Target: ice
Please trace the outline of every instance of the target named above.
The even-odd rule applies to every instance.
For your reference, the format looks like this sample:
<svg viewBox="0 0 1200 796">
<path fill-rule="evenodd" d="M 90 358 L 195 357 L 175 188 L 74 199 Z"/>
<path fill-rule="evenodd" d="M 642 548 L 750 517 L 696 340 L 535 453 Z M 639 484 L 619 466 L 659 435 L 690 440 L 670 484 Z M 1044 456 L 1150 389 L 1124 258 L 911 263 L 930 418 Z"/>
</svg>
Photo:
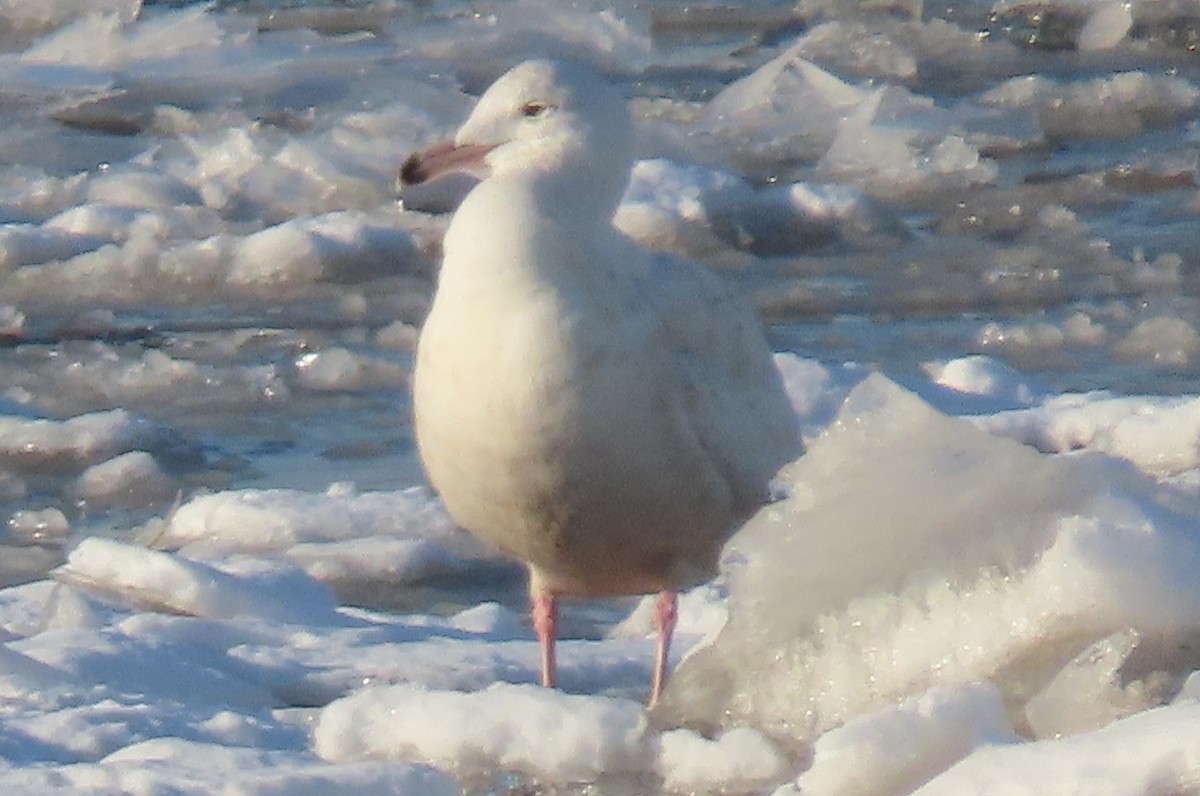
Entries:
<svg viewBox="0 0 1200 796">
<path fill-rule="evenodd" d="M 83 344 L 68 357 L 54 359 L 45 369 L 13 369 L 5 373 L 10 385 L 9 394 L 19 398 L 30 390 L 42 391 L 52 384 L 57 391 L 45 405 L 68 413 L 85 397 L 94 405 L 150 407 L 167 398 L 200 404 L 252 405 L 266 403 L 287 393 L 288 388 L 276 366 L 269 364 L 243 366 L 225 362 L 207 363 L 153 349 L 139 351 L 131 357 L 119 346 L 96 342 Z M 70 436 L 81 437 L 95 430 L 97 446 L 110 434 L 115 437 L 139 430 L 144 434 L 156 433 L 150 422 L 134 416 L 126 409 L 114 409 L 111 414 L 93 413 L 66 420 L 57 434 L 49 435 L 51 425 L 24 424 L 30 434 L 44 428 L 48 437 L 61 439 L 60 445 L 69 444 Z M 0 427 L 10 428 L 8 418 L 0 418 Z M 170 431 L 159 428 L 157 434 L 165 437 Z M 115 425 L 111 432 L 104 427 L 109 424 Z"/>
<path fill-rule="evenodd" d="M 396 757 L 430 761 L 444 769 L 498 768 L 529 773 L 564 782 L 594 779 L 599 775 L 635 771 L 643 767 L 645 717 L 640 705 L 629 701 L 562 694 L 532 686 L 496 685 L 474 694 L 430 690 L 409 685 L 367 689 L 325 707 L 314 730 L 315 749 L 322 758 L 333 761 Z"/>
<path fill-rule="evenodd" d="M 302 385 L 310 389 L 327 389 L 332 390 L 352 388 L 362 383 L 363 371 L 363 363 L 345 348 L 336 347 L 304 355 L 296 364 Z"/>
<path fill-rule="evenodd" d="M 884 212 L 860 191 L 846 186 L 797 183 L 756 188 L 732 174 L 657 159 L 638 162 L 614 223 L 626 234 L 651 248 L 688 252 L 703 257 L 728 246 L 765 256 L 776 256 L 841 243 L 870 247 L 890 244 L 908 233 L 901 221 Z"/>
<path fill-rule="evenodd" d="M 70 257 L 97 248 L 107 240 L 101 237 L 85 237 L 71 230 L 61 231 L 38 225 L 10 225 L 0 232 L 0 269 L 6 272 L 12 271 L 21 266 Z"/>
<path fill-rule="evenodd" d="M 1200 399 L 1193 397 L 1125 397 L 1093 393 L 1049 396 L 1037 406 L 976 418 L 975 422 L 993 433 L 1014 437 L 1044 451 L 1063 453 L 1080 450 L 1101 452 L 1127 460 L 1149 474 L 1161 476 L 1181 473 L 1194 469 L 1200 459 Z"/>
<path fill-rule="evenodd" d="M 892 89 L 879 89 L 865 99 L 839 124 L 837 132 L 818 164 L 819 173 L 841 177 L 858 177 L 877 193 L 893 190 L 899 185 L 932 182 L 940 186 L 962 185 L 991 182 L 999 175 L 997 166 L 981 157 L 977 149 L 958 135 L 948 135 L 930 146 L 920 147 L 920 130 L 907 125 L 902 119 L 888 118 L 904 111 L 909 102 Z M 889 102 L 901 108 L 887 110 L 884 105 Z"/>
<path fill-rule="evenodd" d="M 140 505 L 153 504 L 173 497 L 178 487 L 160 467 L 152 454 L 145 451 L 131 451 L 106 461 L 92 466 L 83 471 L 78 478 L 76 489 L 79 498 L 90 506 L 121 505 Z"/>
<path fill-rule="evenodd" d="M 729 730 L 716 740 L 708 740 L 689 730 L 683 729 L 664 732 L 659 738 L 658 770 L 663 778 L 663 785 L 669 792 L 692 793 L 719 792 L 749 792 L 776 784 L 788 775 L 790 765 L 775 745 L 758 731 L 747 728 Z"/>
<path fill-rule="evenodd" d="M 822 736 L 814 745 L 812 766 L 800 776 L 795 785 L 776 790 L 776 796 L 793 796 L 798 793 L 817 795 L 867 796 L 911 791 L 979 747 L 1017 740 L 1006 717 L 1000 694 L 988 683 L 968 683 L 958 687 L 935 689 L 890 708 L 857 717 Z"/>
<path fill-rule="evenodd" d="M 1058 737 L 1098 728 L 1114 720 L 1155 705 L 1162 695 L 1145 693 L 1145 682 L 1134 682 L 1127 690 L 1122 684 L 1120 670 L 1138 645 L 1139 639 L 1136 633 L 1127 630 L 1115 633 L 1086 648 L 1029 701 L 1024 712 L 1031 728 L 1038 737 Z"/>
<path fill-rule="evenodd" d="M 424 58 L 440 61 L 453 60 L 475 90 L 480 90 L 516 61 L 539 56 L 586 60 L 612 70 L 626 69 L 645 61 L 652 48 L 648 13 L 627 0 L 617 4 L 603 4 L 588 0 L 568 6 L 548 0 L 534 0 L 506 6 L 497 6 L 480 13 L 448 13 L 432 25 L 411 27 L 402 18 L 392 32 L 402 44 Z M 463 51 L 462 41 L 473 43 L 469 53 Z"/>
<path fill-rule="evenodd" d="M 91 536 L 70 552 L 66 565 L 55 572 L 61 580 L 110 595 L 119 595 L 156 610 L 191 616 L 223 618 L 254 617 L 282 623 L 320 624 L 334 621 L 334 602 L 331 595 L 314 581 L 287 565 L 249 560 L 230 561 L 226 570 L 183 557 Z"/>
<path fill-rule="evenodd" d="M 46 418 L 30 418 L 6 413 L 0 416 L 0 462 L 6 467 L 35 470 L 56 466 L 75 466 L 96 464 L 120 454 L 145 448 L 151 451 L 172 447 L 178 443 L 170 430 L 121 408 L 108 411 L 89 413 L 59 421 Z"/>
<path fill-rule="evenodd" d="M 8 519 L 8 533 L 16 540 L 24 542 L 51 542 L 64 540 L 69 530 L 69 522 L 63 512 L 55 507 L 38 510 L 18 510 Z"/>
<path fill-rule="evenodd" d="M 425 766 L 370 762 L 334 766 L 287 751 L 243 747 L 234 743 L 206 743 L 173 738 L 162 738 L 135 743 L 97 761 L 64 766 L 57 772 L 33 769 L 0 772 L 0 783 L 16 792 L 43 793 L 200 793 L 211 787 L 235 796 L 271 796 L 275 795 L 316 796 L 383 792 L 407 796 L 453 796 L 461 792 L 449 776 Z"/>
<path fill-rule="evenodd" d="M 912 50 L 894 28 L 881 29 L 865 19 L 833 19 L 815 25 L 800 38 L 796 49 L 796 53 L 825 64 L 835 64 L 856 74 L 887 78 L 901 83 L 916 76 L 918 61 Z"/>
<path fill-rule="evenodd" d="M 26 63 L 51 63 L 106 67 L 122 66 L 132 60 L 147 61 L 171 58 L 183 52 L 198 48 L 211 49 L 220 45 L 224 36 L 221 26 L 202 6 L 173 14 L 150 17 L 135 27 L 119 13 L 95 13 L 80 17 L 51 35 L 42 39 L 20 56 Z"/>
<path fill-rule="evenodd" d="M 402 491 L 359 493 L 350 486 L 334 484 L 323 495 L 292 490 L 248 490 L 220 492 L 194 498 L 176 509 L 154 541 L 158 547 L 187 549 L 208 555 L 218 551 L 271 552 L 281 554 L 320 580 L 342 587 L 359 583 L 375 582 L 393 585 L 424 582 L 441 576 L 456 575 L 494 557 L 451 523 L 443 508 L 421 487 Z"/>
<path fill-rule="evenodd" d="M 92 15 L 110 14 L 125 23 L 133 21 L 139 14 L 142 8 L 142 0 L 100 0 L 93 2 L 86 0 L 55 0 L 34 4 L 25 3 L 20 0 L 5 0 L 0 6 L 0 18 L 3 22 L 4 35 L 0 39 L 0 45 L 9 46 L 27 41 L 35 36 L 57 28 L 76 18 Z"/>
<path fill-rule="evenodd" d="M 790 495 L 755 518 L 735 540 L 730 561 L 730 620 L 712 646 L 696 651 L 681 666 L 668 693 L 669 705 L 694 722 L 748 721 L 804 740 L 906 695 L 937 685 L 954 685 L 989 677 L 1000 688 L 1009 710 L 1018 709 L 1088 643 L 1129 627 L 1178 639 L 1189 637 L 1200 596 L 1186 573 L 1200 554 L 1187 531 L 1200 507 L 1157 492 L 1152 483 L 1129 468 L 1099 459 L 1051 459 L 942 415 L 881 376 L 869 376 L 850 393 L 838 419 L 782 477 Z M 1178 680 L 1177 664 L 1163 657 L 1147 668 Z M 872 496 L 865 502 L 847 497 L 859 493 Z"/>
<path fill-rule="evenodd" d="M 415 347 L 418 335 L 418 330 L 410 324 L 403 321 L 396 321 L 377 331 L 375 338 L 377 344 L 386 349 L 390 349 L 412 351 Z"/>
<path fill-rule="evenodd" d="M 0 337 L 18 338 L 22 335 L 25 322 L 25 314 L 12 305 L 4 305 L 0 307 Z"/>
<path fill-rule="evenodd" d="M 247 236 L 238 242 L 233 253 L 229 280 L 235 284 L 285 284 L 333 280 L 349 282 L 424 268 L 424 263 L 415 250 L 410 235 L 353 213 L 340 212 L 300 222 L 286 222 Z"/>
<path fill-rule="evenodd" d="M 1097 732 L 1070 738 L 1026 744 L 985 746 L 914 793 L 924 796 L 935 796 L 973 792 L 1011 792 L 1063 794 L 1086 792 L 1100 796 L 1116 796 L 1122 794 L 1184 791 L 1193 786 L 1200 771 L 1195 732 L 1196 722 L 1200 720 L 1200 705 L 1192 703 L 1148 711 L 1112 724 Z"/>
<path fill-rule="evenodd" d="M 0 792 L 23 793 L 561 793 L 1191 793 L 1198 782 L 1200 387 L 1196 267 L 1200 16 L 1191 0 L 1002 2 L 576 3 L 143 3 L 138 0 L 0 0 Z M 422 480 L 408 413 L 407 381 L 448 218 L 469 181 L 395 193 L 403 158 L 453 131 L 494 76 L 532 55 L 570 56 L 599 66 L 634 102 L 639 158 L 617 222 L 642 245 L 704 260 L 761 309 L 810 453 L 776 480 L 773 503 L 726 549 L 723 578 L 681 595 L 674 682 L 663 711 L 643 712 L 653 647 L 652 598 L 564 605 L 560 692 L 540 691 L 522 570 L 459 532 Z"/>
<path fill-rule="evenodd" d="M 1039 391 L 1029 384 L 1021 374 L 997 360 L 987 356 L 977 355 L 955 359 L 948 362 L 928 366 L 927 370 L 933 382 L 954 391 L 971 395 L 984 396 L 1026 405 L 1032 404 Z"/>
<path fill-rule="evenodd" d="M 1016 77 L 984 93 L 979 101 L 994 107 L 1034 107 L 1038 109 L 1046 135 L 1053 138 L 1106 139 L 1132 137 L 1150 127 L 1160 125 L 1187 112 L 1196 105 L 1200 92 L 1192 81 L 1170 75 L 1158 75 L 1142 71 L 1128 71 L 1084 82 L 1061 84 L 1051 78 L 1035 75 Z"/>
<path fill-rule="evenodd" d="M 1080 32 L 1077 41 L 1078 48 L 1082 51 L 1104 50 L 1114 47 L 1124 39 L 1133 24 L 1131 4 L 1120 0 L 1110 0 L 1110 2 L 1099 3 Z"/>
<path fill-rule="evenodd" d="M 750 74 L 724 88 L 706 105 L 703 120 L 716 134 L 766 150 L 783 150 L 797 156 L 818 157 L 834 139 L 840 121 L 863 103 L 866 92 L 838 78 L 799 55 L 802 41 Z"/>
<path fill-rule="evenodd" d="M 1125 338 L 1116 345 L 1115 350 L 1118 356 L 1130 359 L 1148 359 L 1162 367 L 1177 367 L 1186 365 L 1200 350 L 1200 333 L 1185 319 L 1174 317 L 1155 317 L 1139 321 Z"/>
<path fill-rule="evenodd" d="M 465 535 L 457 533 L 441 505 L 423 488 L 413 488 L 395 493 L 357 492 L 351 485 L 335 484 L 323 495 L 291 490 L 237 490 L 198 496 L 181 506 L 172 516 L 160 543 L 173 545 L 204 544 L 238 550 L 261 550 L 278 549 L 302 542 L 331 541 L 372 536 L 392 536 L 405 531 L 412 536 L 464 540 L 463 549 L 472 548 Z"/>
</svg>

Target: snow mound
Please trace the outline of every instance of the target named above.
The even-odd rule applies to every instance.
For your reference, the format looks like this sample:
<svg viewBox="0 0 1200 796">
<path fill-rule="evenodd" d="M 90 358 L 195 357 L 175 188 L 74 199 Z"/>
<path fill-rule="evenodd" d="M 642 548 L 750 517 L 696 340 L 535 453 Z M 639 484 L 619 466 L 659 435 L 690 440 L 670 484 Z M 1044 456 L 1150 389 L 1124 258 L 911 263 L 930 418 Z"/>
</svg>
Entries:
<svg viewBox="0 0 1200 796">
<path fill-rule="evenodd" d="M 1148 793 L 1185 793 L 1193 789 L 1200 774 L 1200 738 L 1195 731 L 1200 721 L 1200 704 L 1192 703 L 1152 710 L 1124 719 L 1090 734 L 1032 743 L 982 746 L 941 776 L 914 792 L 914 796 L 955 796 L 966 793 L 1035 793 L 1057 796 L 1085 793 L 1095 796 L 1124 796 Z"/>
<path fill-rule="evenodd" d="M 981 744 L 1015 741 L 998 691 L 988 683 L 974 683 L 956 687 L 935 689 L 890 708 L 855 718 L 820 737 L 814 745 L 812 766 L 799 777 L 794 786 L 779 789 L 777 796 L 802 793 L 808 796 L 878 796 L 907 791 L 945 769 Z"/>
<path fill-rule="evenodd" d="M 657 767 L 667 791 L 683 793 L 706 793 L 751 792 L 777 783 L 786 777 L 792 766 L 777 747 L 758 731 L 748 728 L 734 728 L 715 740 L 706 739 L 691 730 L 681 729 L 664 732 L 658 737 L 659 753 Z"/>
<path fill-rule="evenodd" d="M 1084 450 L 1098 452 L 1128 460 L 1149 475 L 1162 476 L 1182 473 L 1200 467 L 1200 399 L 1193 396 L 1172 397 L 1156 396 L 1115 396 L 1105 393 L 1051 395 L 1038 405 L 974 418 L 976 425 L 994 434 L 1012 437 L 1045 452 L 1060 453 Z"/>
<path fill-rule="evenodd" d="M 83 540 L 69 555 L 66 564 L 54 572 L 61 581 L 141 607 L 181 615 L 214 618 L 256 618 L 264 621 L 320 625 L 338 621 L 335 601 L 326 588 L 293 566 L 281 562 L 244 559 L 224 562 L 221 567 L 108 539 L 92 537 Z"/>
<path fill-rule="evenodd" d="M 20 471 L 36 471 L 65 466 L 78 470 L 110 460 L 120 455 L 140 450 L 154 452 L 177 452 L 183 443 L 171 430 L 123 409 L 93 412 L 62 420 L 6 414 L 0 414 L 0 465 Z"/>
<path fill-rule="evenodd" d="M 198 496 L 184 504 L 174 513 L 159 543 L 164 546 L 202 545 L 216 548 L 249 551 L 280 550 L 302 542 L 322 542 L 398 534 L 419 537 L 466 538 L 454 531 L 452 522 L 439 503 L 421 486 L 394 492 L 358 492 L 349 485 L 335 484 L 324 495 L 286 489 L 259 490 L 253 489 L 227 491 Z"/>
<path fill-rule="evenodd" d="M 315 749 L 322 758 L 335 762 L 370 758 L 391 757 L 424 760 L 451 771 L 490 767 L 541 775 L 553 781 L 591 780 L 602 774 L 641 769 L 648 751 L 644 745 L 645 717 L 640 704 L 611 698 L 575 696 L 534 686 L 497 684 L 474 694 L 431 690 L 408 684 L 365 689 L 328 705 L 321 713 L 314 732 Z"/>
<path fill-rule="evenodd" d="M 394 589 L 397 585 L 424 581 L 443 576 L 454 576 L 483 567 L 499 567 L 497 556 L 452 523 L 441 504 L 423 486 L 388 492 L 358 492 L 351 484 L 333 484 L 324 494 L 288 489 L 226 491 L 197 496 L 180 506 L 170 517 L 154 545 L 206 558 L 236 552 L 281 555 L 323 582 L 347 588 L 375 583 Z"/>
</svg>

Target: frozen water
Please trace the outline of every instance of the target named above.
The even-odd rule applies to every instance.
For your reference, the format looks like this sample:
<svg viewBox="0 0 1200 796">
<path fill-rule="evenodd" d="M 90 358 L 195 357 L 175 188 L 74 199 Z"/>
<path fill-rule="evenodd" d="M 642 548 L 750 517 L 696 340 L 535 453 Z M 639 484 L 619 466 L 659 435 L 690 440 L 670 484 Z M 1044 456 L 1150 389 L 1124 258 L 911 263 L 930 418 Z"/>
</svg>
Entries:
<svg viewBox="0 0 1200 796">
<path fill-rule="evenodd" d="M 609 792 L 1186 794 L 1199 783 L 1200 337 L 1197 272 L 1200 12 L 1188 1 L 953 2 L 558 3 L 226 2 L 214 4 L 0 0 L 0 789 L 32 793 Z M 492 78 L 533 55 L 573 56 L 601 67 L 633 101 L 640 157 L 615 222 L 640 244 L 701 259 L 758 302 L 811 453 L 780 474 L 779 497 L 726 550 L 724 578 L 683 596 L 676 677 L 663 711 L 642 712 L 652 632 L 648 602 L 633 600 L 565 607 L 561 694 L 536 690 L 536 646 L 525 620 L 522 572 L 453 528 L 416 464 L 407 396 L 413 346 L 428 303 L 447 215 L 469 186 L 461 181 L 395 194 L 396 169 L 406 156 L 453 131 Z"/>
</svg>

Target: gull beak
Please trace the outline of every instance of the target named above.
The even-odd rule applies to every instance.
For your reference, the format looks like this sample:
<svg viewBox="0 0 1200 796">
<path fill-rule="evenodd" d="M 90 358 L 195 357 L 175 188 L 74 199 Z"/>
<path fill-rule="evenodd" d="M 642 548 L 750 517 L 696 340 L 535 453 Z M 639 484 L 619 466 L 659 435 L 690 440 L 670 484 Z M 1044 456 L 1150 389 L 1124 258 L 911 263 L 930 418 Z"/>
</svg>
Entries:
<svg viewBox="0 0 1200 796">
<path fill-rule="evenodd" d="M 488 175 L 488 167 L 484 157 L 496 147 L 495 145 L 459 144 L 447 142 L 413 154 L 404 162 L 399 173 L 401 184 L 407 186 L 418 185 L 438 178 L 448 173 L 461 172 L 467 173 L 481 179 Z"/>
</svg>

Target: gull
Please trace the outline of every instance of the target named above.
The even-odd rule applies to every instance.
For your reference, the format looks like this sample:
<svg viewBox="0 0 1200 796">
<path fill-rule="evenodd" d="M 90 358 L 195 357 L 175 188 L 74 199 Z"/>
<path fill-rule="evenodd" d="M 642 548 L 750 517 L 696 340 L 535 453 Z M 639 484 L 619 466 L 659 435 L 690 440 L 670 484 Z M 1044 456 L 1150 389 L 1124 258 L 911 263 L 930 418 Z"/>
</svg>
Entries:
<svg viewBox="0 0 1200 796">
<path fill-rule="evenodd" d="M 771 479 L 781 466 L 803 453 L 797 423 L 757 316 L 714 274 L 697 263 L 646 251 L 618 233 L 612 222 L 633 166 L 633 125 L 626 102 L 613 85 L 582 65 L 534 59 L 516 66 L 487 89 L 453 140 L 412 155 L 401 167 L 402 184 L 417 185 L 450 172 L 466 172 L 480 179 L 457 208 L 444 237 L 443 260 L 431 308 L 420 332 L 413 379 L 414 428 L 423 469 L 457 524 L 528 566 L 533 625 L 541 650 L 541 684 L 552 688 L 556 677 L 555 642 L 559 600 L 658 593 L 653 614 L 657 640 L 649 707 L 661 698 L 677 611 L 677 592 L 714 578 L 722 546 L 744 521 L 769 499 Z"/>
</svg>

